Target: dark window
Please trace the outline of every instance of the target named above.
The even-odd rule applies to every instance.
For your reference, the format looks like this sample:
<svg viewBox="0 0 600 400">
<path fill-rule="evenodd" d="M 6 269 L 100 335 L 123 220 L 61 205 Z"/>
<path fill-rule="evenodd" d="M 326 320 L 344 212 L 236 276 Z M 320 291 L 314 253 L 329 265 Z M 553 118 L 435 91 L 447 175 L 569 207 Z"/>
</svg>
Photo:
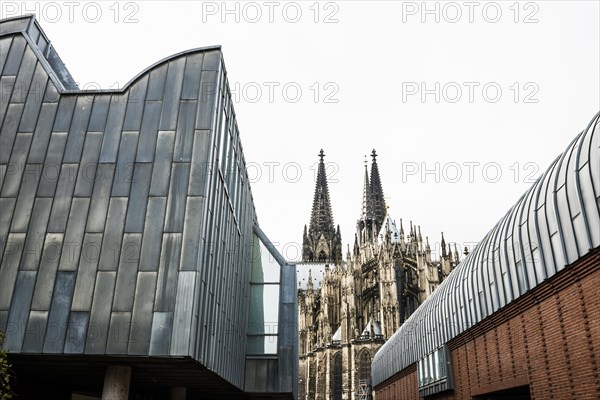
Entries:
<svg viewBox="0 0 600 400">
<path fill-rule="evenodd" d="M 359 377 L 358 388 L 359 398 L 364 399 L 371 399 L 371 358 L 369 353 L 367 350 L 363 350 L 360 355 L 359 360 Z"/>
<path fill-rule="evenodd" d="M 333 359 L 333 369 L 332 390 L 331 388 L 332 395 L 331 400 L 342 400 L 342 357 L 341 353 L 337 353 Z"/>
</svg>

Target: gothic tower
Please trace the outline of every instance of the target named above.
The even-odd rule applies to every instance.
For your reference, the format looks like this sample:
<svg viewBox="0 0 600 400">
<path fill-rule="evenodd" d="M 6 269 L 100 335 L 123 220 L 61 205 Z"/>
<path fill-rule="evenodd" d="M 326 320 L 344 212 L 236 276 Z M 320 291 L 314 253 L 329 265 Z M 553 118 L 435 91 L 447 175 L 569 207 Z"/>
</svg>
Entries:
<svg viewBox="0 0 600 400">
<path fill-rule="evenodd" d="M 367 165 L 367 161 L 365 158 L 364 186 L 363 191 L 362 210 L 361 215 L 357 223 L 357 243 L 355 243 L 355 253 L 359 248 L 364 250 L 366 244 L 376 242 L 378 232 L 380 231 L 387 213 L 386 205 L 377 163 L 376 159 L 377 155 L 374 148 L 371 154 L 372 159 L 370 179 Z"/>
<path fill-rule="evenodd" d="M 306 274 L 298 290 L 300 352 L 299 357 L 299 400 L 371 400 L 371 361 L 379 348 L 435 289 L 460 260 L 457 249 L 452 250 L 442 237 L 440 261 L 432 260 L 432 253 L 428 238 L 422 236 L 420 227 L 411 221 L 406 236 L 401 219 L 398 225 L 388 214 L 375 149 L 371 154 L 371 167 L 365 159 L 362 202 L 352 252 L 349 245 L 346 259 L 342 260 L 339 227 L 334 227 L 326 176 L 323 151 L 321 149 L 310 224 L 304 227 L 303 244 L 303 260 L 298 267 L 299 273 Z"/>
<path fill-rule="evenodd" d="M 340 233 L 339 224 L 335 229 L 332 213 L 329 194 L 324 161 L 324 153 L 322 149 L 319 154 L 320 159 L 317 174 L 315 191 L 309 227 L 304 226 L 303 241 L 303 261 L 308 262 L 313 261 L 337 263 L 341 262 L 342 256 L 341 234 Z"/>
</svg>

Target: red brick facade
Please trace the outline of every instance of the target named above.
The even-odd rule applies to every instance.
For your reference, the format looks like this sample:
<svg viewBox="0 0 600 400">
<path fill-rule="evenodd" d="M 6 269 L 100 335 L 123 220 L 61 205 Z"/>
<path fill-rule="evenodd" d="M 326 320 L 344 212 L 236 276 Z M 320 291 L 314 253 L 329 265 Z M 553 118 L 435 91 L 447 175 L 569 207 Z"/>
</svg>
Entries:
<svg viewBox="0 0 600 400">
<path fill-rule="evenodd" d="M 510 304 L 500 311 L 458 336 L 448 343 L 451 353 L 455 389 L 446 393 L 427 397 L 427 399 L 472 399 L 478 396 L 512 388 L 528 385 L 531 399 L 600 399 L 600 247 Z M 418 399 L 417 372 L 414 364 L 376 388 L 376 400 Z M 492 394 L 485 398 L 494 398 Z"/>
<path fill-rule="evenodd" d="M 419 400 L 418 391 L 418 381 L 416 364 L 413 364 L 392 378 L 380 387 L 375 388 L 375 398 L 378 400 L 382 399 L 385 400 L 398 399 L 415 400 Z"/>
</svg>

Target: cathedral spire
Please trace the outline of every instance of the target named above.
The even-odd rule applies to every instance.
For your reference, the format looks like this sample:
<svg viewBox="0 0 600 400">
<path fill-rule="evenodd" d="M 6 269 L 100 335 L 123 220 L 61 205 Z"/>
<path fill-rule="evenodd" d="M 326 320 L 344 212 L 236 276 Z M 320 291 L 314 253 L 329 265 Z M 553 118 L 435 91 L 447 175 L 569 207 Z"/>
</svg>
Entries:
<svg viewBox="0 0 600 400">
<path fill-rule="evenodd" d="M 310 224 L 309 227 L 309 233 L 313 233 L 317 231 L 326 232 L 324 231 L 330 232 L 334 231 L 334 227 L 330 201 L 326 175 L 324 161 L 324 157 L 325 155 L 322 149 L 319 154 L 320 159 L 318 167 L 317 177 Z"/>
<path fill-rule="evenodd" d="M 303 239 L 303 261 L 326 261 L 333 262 L 341 260 L 341 236 L 335 228 L 333 220 L 324 161 L 325 154 L 321 148 L 319 155 L 319 159 L 314 197 L 307 237 Z"/>
<path fill-rule="evenodd" d="M 376 158 L 377 154 L 374 148 L 371 154 L 372 159 L 371 170 L 371 191 L 372 201 L 373 217 L 376 224 L 376 230 L 378 231 L 380 228 L 386 215 L 386 206 L 377 163 Z"/>
<path fill-rule="evenodd" d="M 442 256 L 445 260 L 447 256 L 446 249 L 446 243 L 445 241 L 443 231 L 441 234 L 441 246 Z"/>
<path fill-rule="evenodd" d="M 368 167 L 367 165 L 368 163 L 365 155 L 364 178 L 363 197 L 361 218 L 365 223 L 372 220 L 373 216 L 372 203 L 371 190 L 371 186 L 369 180 Z"/>
</svg>

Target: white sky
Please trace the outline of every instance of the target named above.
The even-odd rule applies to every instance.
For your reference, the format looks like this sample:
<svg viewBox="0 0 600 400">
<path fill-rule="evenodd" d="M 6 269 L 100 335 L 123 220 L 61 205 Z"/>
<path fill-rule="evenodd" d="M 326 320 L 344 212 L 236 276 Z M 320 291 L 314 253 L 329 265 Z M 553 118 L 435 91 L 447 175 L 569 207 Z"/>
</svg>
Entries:
<svg viewBox="0 0 600 400">
<path fill-rule="evenodd" d="M 231 88 L 237 91 L 236 112 L 249 171 L 260 226 L 287 258 L 294 258 L 304 225 L 309 223 L 318 150 L 324 148 L 332 177 L 329 185 L 335 222 L 341 226 L 343 244 L 352 244 L 361 205 L 364 155 L 376 148 L 384 191 L 392 218 L 418 223 L 433 246 L 443 230 L 447 241 L 469 244 L 481 240 L 549 164 L 588 123 L 600 107 L 599 80 L 599 1 L 471 2 L 342 1 L 328 2 L 220 2 L 66 2 L 32 3 L 2 1 L 2 18 L 37 11 L 39 21 L 80 87 L 121 87 L 143 69 L 170 54 L 197 47 L 222 44 Z M 421 89 L 431 90 L 423 100 Z M 303 91 L 295 103 L 297 87 Z M 269 99 L 269 84 L 275 89 Z"/>
</svg>

